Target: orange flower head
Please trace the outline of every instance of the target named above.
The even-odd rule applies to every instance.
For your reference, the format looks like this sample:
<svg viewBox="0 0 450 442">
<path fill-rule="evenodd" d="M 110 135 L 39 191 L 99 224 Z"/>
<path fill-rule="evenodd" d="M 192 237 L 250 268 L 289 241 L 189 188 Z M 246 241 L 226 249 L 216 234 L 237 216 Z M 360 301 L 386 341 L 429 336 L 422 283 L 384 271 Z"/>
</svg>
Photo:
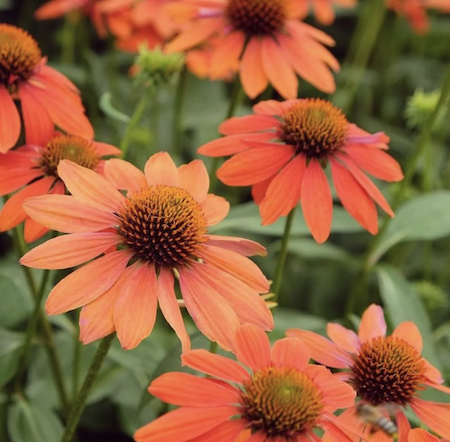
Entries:
<svg viewBox="0 0 450 442">
<path fill-rule="evenodd" d="M 87 168 L 67 160 L 59 161 L 57 174 L 72 195 L 47 195 L 28 199 L 24 204 L 25 211 L 35 221 L 51 229 L 67 233 L 38 246 L 23 257 L 20 263 L 35 268 L 68 268 L 84 264 L 56 285 L 46 301 L 47 314 L 60 314 L 80 307 L 80 337 L 84 344 L 116 332 L 124 349 L 134 348 L 151 333 L 155 322 L 158 303 L 164 316 L 180 338 L 184 352 L 190 348 L 190 340 L 184 325 L 175 291 L 176 279 L 179 286 L 184 306 L 204 334 L 225 348 L 231 348 L 234 332 L 240 324 L 248 322 L 270 331 L 273 327 L 273 316 L 260 294 L 268 292 L 269 283 L 257 266 L 246 257 L 266 254 L 264 247 L 255 242 L 239 238 L 209 235 L 209 227 L 220 222 L 229 212 L 229 204 L 225 199 L 208 193 L 209 177 L 204 164 L 198 160 L 177 168 L 168 153 L 162 152 L 151 157 L 146 164 L 144 173 L 123 160 L 111 159 L 104 166 L 104 177 Z"/>
<path fill-rule="evenodd" d="M 231 118 L 223 123 L 218 130 L 225 136 L 198 148 L 199 153 L 213 157 L 233 155 L 217 172 L 218 179 L 231 186 L 251 186 L 254 199 L 259 206 L 263 225 L 271 224 L 281 216 L 285 216 L 301 202 L 304 218 L 314 238 L 321 243 L 327 239 L 331 230 L 333 203 L 329 183 L 323 169 L 330 167 L 335 188 L 344 208 L 366 229 L 373 234 L 378 233 L 378 217 L 375 202 L 392 217 L 393 212 L 385 199 L 366 174 L 388 181 L 400 181 L 403 177 L 399 164 L 386 153 L 388 137 L 382 133 L 370 134 L 348 122 L 342 111 L 329 102 L 321 99 L 295 99 L 282 102 L 272 100 L 261 102 L 254 106 L 255 115 Z"/>
<path fill-rule="evenodd" d="M 366 403 L 376 407 L 387 417 L 394 411 L 400 442 L 407 442 L 407 436 L 410 426 L 401 408 L 409 406 L 423 422 L 438 434 L 447 438 L 450 436 L 450 409 L 448 405 L 422 400 L 418 393 L 428 387 L 450 394 L 450 389 L 442 384 L 444 380 L 440 372 L 421 355 L 423 342 L 421 334 L 413 322 L 400 323 L 390 336 L 386 336 L 386 325 L 382 308 L 376 305 L 372 305 L 363 313 L 358 334 L 338 324 L 328 324 L 327 331 L 331 341 L 310 331 L 291 329 L 287 331 L 287 336 L 300 338 L 311 350 L 312 359 L 327 366 L 346 370 L 335 375 L 351 384 L 360 399 Z M 367 434 L 378 430 L 360 420 L 355 405 L 338 417 L 343 422 L 357 426 L 358 430 Z M 373 438 L 383 440 L 388 436 L 380 433 Z"/>
<path fill-rule="evenodd" d="M 97 142 L 73 135 L 67 135 L 57 132 L 43 145 L 26 145 L 2 155 L 0 163 L 0 174 L 3 179 L 0 184 L 0 195 L 5 195 L 17 191 L 4 205 L 0 213 L 0 231 L 8 231 L 25 220 L 25 241 L 33 242 L 48 232 L 47 228 L 28 217 L 22 206 L 25 200 L 30 197 L 48 194 L 46 193 L 63 195 L 66 191 L 63 181 L 58 176 L 58 165 L 63 160 L 69 160 L 84 167 L 94 170 L 99 173 L 103 173 L 104 161 L 103 157 L 109 155 L 120 155 L 120 150 L 108 144 Z"/>
<path fill-rule="evenodd" d="M 335 423 L 339 420 L 332 414 L 335 410 L 353 406 L 355 393 L 350 386 L 339 380 L 325 367 L 309 365 L 310 349 L 298 339 L 287 338 L 276 341 L 271 349 L 269 339 L 262 329 L 251 324 L 244 324 L 237 329 L 232 347 L 238 362 L 203 350 L 193 350 L 185 353 L 182 357 L 183 364 L 211 376 L 203 379 L 187 373 L 167 373 L 154 380 L 149 388 L 149 392 L 163 401 L 180 407 L 138 430 L 134 435 L 136 442 L 161 442 L 169 440 L 173 442 L 198 441 L 262 442 L 267 441 L 287 442 L 300 441 L 320 441 L 313 431 L 318 428 L 328 430 L 336 442 L 352 442 Z M 352 432 L 352 425 L 344 425 L 345 429 Z"/>
<path fill-rule="evenodd" d="M 293 98 L 297 96 L 298 86 L 297 74 L 322 91 L 332 93 L 335 89 L 335 82 L 330 70 L 339 71 L 339 63 L 325 47 L 334 45 L 334 40 L 324 33 L 300 21 L 305 15 L 304 6 L 297 0 L 207 0 L 199 2 L 195 0 L 175 0 L 171 6 L 172 13 L 185 23 L 180 32 L 165 48 L 167 52 L 196 51 L 199 46 L 211 48 L 211 55 L 207 71 L 210 79 L 221 79 L 238 68 L 243 89 L 250 98 L 254 98 L 265 90 L 269 83 L 285 98 Z M 193 66 L 194 73 L 205 71 L 203 58 L 192 59 L 188 66 Z"/>
</svg>

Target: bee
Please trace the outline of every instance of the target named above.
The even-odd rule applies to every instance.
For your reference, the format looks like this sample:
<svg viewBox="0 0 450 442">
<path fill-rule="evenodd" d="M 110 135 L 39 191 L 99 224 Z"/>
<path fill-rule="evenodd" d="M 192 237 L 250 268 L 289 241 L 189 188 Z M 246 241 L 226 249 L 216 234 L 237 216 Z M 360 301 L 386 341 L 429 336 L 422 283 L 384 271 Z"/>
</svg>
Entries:
<svg viewBox="0 0 450 442">
<path fill-rule="evenodd" d="M 387 435 L 391 437 L 396 436 L 398 431 L 395 423 L 381 413 L 378 407 L 369 404 L 365 402 L 359 402 L 356 406 L 356 411 L 357 415 L 363 422 L 372 426 L 371 432 L 374 432 L 378 430 L 383 431 Z"/>
</svg>

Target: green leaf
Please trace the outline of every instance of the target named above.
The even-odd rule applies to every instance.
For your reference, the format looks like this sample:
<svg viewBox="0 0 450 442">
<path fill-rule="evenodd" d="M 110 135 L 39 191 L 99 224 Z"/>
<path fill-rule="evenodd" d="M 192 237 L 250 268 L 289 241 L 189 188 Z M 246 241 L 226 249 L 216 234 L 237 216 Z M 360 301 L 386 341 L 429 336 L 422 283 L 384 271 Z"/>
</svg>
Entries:
<svg viewBox="0 0 450 442">
<path fill-rule="evenodd" d="M 402 205 L 397 211 L 395 217 L 391 222 L 383 236 L 380 239 L 378 246 L 373 252 L 370 258 L 370 264 L 375 264 L 389 249 L 395 245 L 405 241 L 422 240 L 430 241 L 446 237 L 450 235 L 450 200 L 450 191 L 436 191 L 421 195 L 416 197 Z"/>
<path fill-rule="evenodd" d="M 21 349 L 23 345 L 24 337 L 23 333 L 13 332 L 4 329 L 0 329 L 0 387 L 6 384 L 14 375 L 16 371 L 19 358 L 21 353 Z"/>
<path fill-rule="evenodd" d="M 376 268 L 377 275 L 380 289 L 380 294 L 392 324 L 395 327 L 405 321 L 410 321 L 414 322 L 420 331 L 423 339 L 424 346 L 422 354 L 429 362 L 442 371 L 441 363 L 439 359 L 435 348 L 431 324 L 428 314 L 420 298 L 412 284 L 393 266 L 384 265 Z"/>
<path fill-rule="evenodd" d="M 44 403 L 39 402 L 35 403 L 31 402 L 28 403 L 20 398 L 10 409 L 8 416 L 8 429 L 12 442 L 33 442 L 31 441 L 59 442 L 63 434 L 64 429 L 57 415 L 52 411 L 46 408 Z"/>
<path fill-rule="evenodd" d="M 270 335 L 271 340 L 277 340 L 285 337 L 286 330 L 292 328 L 296 328 L 313 331 L 321 334 L 325 334 L 327 322 L 326 320 L 320 317 L 303 313 L 293 310 L 281 308 L 277 307 L 273 313 L 274 317 L 275 327 L 273 331 Z"/>
<path fill-rule="evenodd" d="M 319 244 L 315 241 L 311 239 L 297 238 L 292 238 L 288 244 L 288 251 L 293 254 L 305 259 L 312 260 L 326 260 L 337 261 L 341 262 L 344 261 L 351 262 L 353 259 L 346 251 L 339 247 L 330 243 Z M 277 249 L 278 251 L 282 242 L 277 242 Z"/>
</svg>

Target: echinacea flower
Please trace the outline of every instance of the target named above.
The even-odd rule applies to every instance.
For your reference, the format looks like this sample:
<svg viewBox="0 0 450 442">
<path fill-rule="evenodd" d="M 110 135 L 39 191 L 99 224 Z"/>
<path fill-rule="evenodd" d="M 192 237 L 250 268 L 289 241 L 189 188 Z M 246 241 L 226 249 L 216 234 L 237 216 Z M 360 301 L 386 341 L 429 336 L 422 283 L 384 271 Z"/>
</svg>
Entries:
<svg viewBox="0 0 450 442">
<path fill-rule="evenodd" d="M 335 410 L 353 406 L 355 394 L 351 387 L 334 376 L 325 367 L 309 365 L 310 351 L 300 340 L 293 338 L 280 339 L 271 347 L 267 336 L 261 328 L 246 323 L 237 329 L 233 346 L 238 362 L 203 350 L 191 350 L 182 356 L 182 364 L 211 376 L 203 379 L 187 373 L 167 373 L 154 380 L 149 388 L 149 392 L 163 401 L 181 407 L 155 420 L 137 431 L 134 436 L 136 442 L 237 442 L 320 442 L 321 440 L 313 431 L 318 428 L 326 429 L 337 442 L 351 442 L 337 424 L 337 418 L 332 414 Z M 347 430 L 351 431 L 351 427 L 343 426 Z"/>
<path fill-rule="evenodd" d="M 83 306 L 80 316 L 80 338 L 86 344 L 116 331 L 123 348 L 132 349 L 151 333 L 155 322 L 158 302 L 164 316 L 180 338 L 185 352 L 189 347 L 189 337 L 185 329 L 175 293 L 175 276 L 178 280 L 185 307 L 201 331 L 211 340 L 216 341 L 225 348 L 230 348 L 235 329 L 242 323 L 249 322 L 269 330 L 273 328 L 273 317 L 259 293 L 266 293 L 270 285 L 257 266 L 247 256 L 266 254 L 264 247 L 255 242 L 239 238 L 208 235 L 208 227 L 219 223 L 229 212 L 229 204 L 224 198 L 208 193 L 209 177 L 203 162 L 197 160 L 178 168 L 167 153 L 163 152 L 151 156 L 145 167 L 145 174 L 126 161 L 114 159 L 105 163 L 105 176 L 109 181 L 93 171 L 68 161 L 61 161 L 57 173 L 73 196 L 51 195 L 32 198 L 24 202 L 25 211 L 40 224 L 68 234 L 50 240 L 27 253 L 20 261 L 24 265 L 36 268 L 55 269 L 68 268 L 89 262 L 66 277 L 53 288 L 46 302 L 47 314 L 60 314 Z M 126 197 L 118 189 L 128 191 Z"/>
<path fill-rule="evenodd" d="M 304 15 L 306 15 L 310 7 L 313 9 L 315 17 L 319 22 L 325 25 L 329 25 L 332 24 L 335 18 L 334 5 L 343 8 L 352 8 L 356 6 L 357 0 L 299 0 L 300 6 L 304 8 Z"/>
<path fill-rule="evenodd" d="M 92 141 L 73 135 L 66 135 L 57 132 L 43 145 L 32 144 L 23 146 L 0 156 L 0 195 L 5 195 L 20 190 L 8 199 L 0 212 L 0 231 L 8 231 L 25 220 L 24 238 L 28 243 L 36 240 L 48 232 L 47 228 L 34 221 L 24 211 L 22 205 L 27 198 L 48 194 L 65 194 L 65 185 L 58 175 L 58 166 L 60 161 L 67 159 L 102 174 L 104 163 L 103 156 L 120 155 L 121 151 L 114 146 L 104 143 Z"/>
<path fill-rule="evenodd" d="M 413 322 L 404 322 L 398 325 L 390 336 L 386 336 L 386 324 L 381 306 L 372 304 L 362 316 L 358 334 L 338 324 L 328 324 L 327 331 L 331 341 L 310 331 L 291 329 L 287 331 L 287 336 L 299 338 L 310 347 L 312 359 L 327 366 L 346 370 L 337 375 L 340 379 L 345 380 L 353 386 L 359 398 L 369 404 L 386 410 L 394 408 L 399 434 L 404 434 L 407 420 L 402 411 L 404 407 L 409 406 L 426 426 L 444 437 L 450 437 L 450 409 L 448 405 L 424 400 L 417 395 L 427 386 L 450 394 L 450 388 L 442 385 L 444 381 L 440 372 L 425 359 L 421 355 L 423 344 L 421 334 Z M 354 425 L 357 420 L 355 406 L 345 411 L 339 418 Z M 393 440 L 386 436 L 386 440 Z M 365 424 L 360 422 L 361 427 Z"/>
<path fill-rule="evenodd" d="M 46 142 L 55 130 L 54 125 L 69 133 L 91 139 L 93 135 L 93 128 L 84 114 L 84 109 L 77 88 L 66 77 L 47 65 L 36 42 L 26 31 L 8 24 L 0 24 L 0 152 L 5 153 L 14 146 L 19 138 L 21 130 L 21 117 L 13 100 L 20 100 L 27 144 L 41 144 Z"/>
<path fill-rule="evenodd" d="M 252 98 L 263 92 L 269 83 L 285 98 L 293 98 L 297 96 L 298 88 L 297 74 L 323 92 L 332 93 L 335 89 L 335 82 L 330 68 L 336 71 L 340 68 L 337 61 L 323 45 L 334 46 L 333 39 L 321 31 L 300 21 L 303 9 L 297 0 L 180 0 L 173 3 L 172 11 L 183 10 L 190 6 L 194 10 L 184 14 L 189 20 L 181 32 L 165 47 L 168 52 L 178 52 L 194 48 L 198 45 L 211 43 L 214 47 L 209 74 L 211 79 L 221 78 L 226 73 L 233 69 L 238 61 L 240 65 L 240 79 L 245 93 Z"/>
<path fill-rule="evenodd" d="M 218 179 L 230 186 L 251 186 L 255 202 L 259 205 L 263 225 L 267 225 L 286 215 L 301 201 L 305 221 L 317 242 L 324 242 L 330 234 L 333 204 L 330 188 L 324 170 L 329 163 L 331 167 L 331 173 L 337 193 L 345 209 L 370 233 L 376 234 L 378 230 L 378 220 L 375 202 L 392 217 L 393 213 L 383 196 L 365 173 L 386 181 L 400 181 L 403 176 L 399 164 L 386 153 L 388 137 L 381 133 L 372 135 L 349 123 L 342 111 L 327 101 L 319 99 L 296 99 L 283 102 L 271 100 L 258 103 L 253 108 L 256 115 L 232 118 L 222 123 L 218 131 L 226 136 L 213 141 L 199 148 L 198 153 L 213 157 L 233 155 L 217 172 Z"/>
</svg>

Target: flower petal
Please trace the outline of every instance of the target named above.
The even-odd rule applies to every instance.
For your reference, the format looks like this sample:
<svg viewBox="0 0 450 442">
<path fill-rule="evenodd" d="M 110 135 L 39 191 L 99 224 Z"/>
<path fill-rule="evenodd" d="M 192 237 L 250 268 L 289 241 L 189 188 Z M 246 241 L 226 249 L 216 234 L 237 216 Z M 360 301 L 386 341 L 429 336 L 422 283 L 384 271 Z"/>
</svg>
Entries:
<svg viewBox="0 0 450 442">
<path fill-rule="evenodd" d="M 12 98 L 4 86 L 0 84 L 0 152 L 5 153 L 14 146 L 19 138 L 21 126 L 20 116 Z"/>
<path fill-rule="evenodd" d="M 183 365 L 185 365 L 193 369 L 222 380 L 233 382 L 240 384 L 245 380 L 249 378 L 249 374 L 243 367 L 233 360 L 219 355 L 210 353 L 202 349 L 197 350 L 192 350 L 183 354 L 181 357 Z"/>
<path fill-rule="evenodd" d="M 265 247 L 258 243 L 247 239 L 235 237 L 222 236 L 214 235 L 209 235 L 208 245 L 220 247 L 225 249 L 230 250 L 245 256 L 267 256 L 267 252 Z"/>
<path fill-rule="evenodd" d="M 275 342 L 272 348 L 271 353 L 272 365 L 279 367 L 293 367 L 300 371 L 303 371 L 310 358 L 310 348 L 299 339 L 295 338 L 284 338 Z"/>
<path fill-rule="evenodd" d="M 49 229 L 29 218 L 24 221 L 24 238 L 26 243 L 30 243 L 36 241 L 44 235 L 49 232 Z"/>
<path fill-rule="evenodd" d="M 244 91 L 249 98 L 254 98 L 265 90 L 268 84 L 268 79 L 263 66 L 261 51 L 261 40 L 257 38 L 252 38 L 250 40 L 245 48 L 242 58 L 240 68 L 240 78 Z"/>
<path fill-rule="evenodd" d="M 422 422 L 426 425 L 433 431 L 442 437 L 450 440 L 450 409 L 447 404 L 443 404 L 424 400 L 417 398 L 415 398 L 409 402 L 412 409 Z"/>
<path fill-rule="evenodd" d="M 208 226 L 212 226 L 217 224 L 221 222 L 228 214 L 230 209 L 230 205 L 228 201 L 224 198 L 213 194 L 208 194 L 200 205 L 208 222 Z"/>
<path fill-rule="evenodd" d="M 423 429 L 419 428 L 414 428 L 416 429 L 411 430 L 408 435 L 408 442 L 440 442 L 439 438 L 430 434 L 430 433 Z"/>
<path fill-rule="evenodd" d="M 178 170 L 170 155 L 166 152 L 159 152 L 156 154 L 152 155 L 145 165 L 145 175 L 148 185 L 166 185 L 179 186 L 179 181 Z"/>
<path fill-rule="evenodd" d="M 232 31 L 223 38 L 220 43 L 216 44 L 213 51 L 210 63 L 210 76 L 211 80 L 221 79 L 225 75 L 237 65 L 238 65 L 240 56 L 244 47 L 245 39 L 246 38 L 243 32 L 239 31 Z"/>
<path fill-rule="evenodd" d="M 423 340 L 420 332 L 416 325 L 411 321 L 406 321 L 399 324 L 393 332 L 392 336 L 403 340 L 410 344 L 414 348 L 421 354 L 423 347 Z"/>
<path fill-rule="evenodd" d="M 362 343 L 370 340 L 376 337 L 382 336 L 386 336 L 386 330 L 387 328 L 382 307 L 374 304 L 371 304 L 365 311 L 362 316 L 358 333 L 358 335 Z"/>
<path fill-rule="evenodd" d="M 242 419 L 234 419 L 225 422 L 220 425 L 219 426 L 196 438 L 192 439 L 186 442 L 229 442 L 233 441 L 235 442 L 239 442 L 239 439 L 235 440 L 244 429 L 245 429 L 246 425 L 246 421 Z"/>
<path fill-rule="evenodd" d="M 187 190 L 192 197 L 199 203 L 202 203 L 206 197 L 209 189 L 210 181 L 209 176 L 203 161 L 199 160 L 195 160 L 186 165 L 182 165 L 178 170 L 179 180 L 179 186 Z"/>
<path fill-rule="evenodd" d="M 354 331 L 348 329 L 339 324 L 333 323 L 329 323 L 327 326 L 327 333 L 330 339 L 336 344 L 342 348 L 350 353 L 357 353 L 361 344 L 359 339 L 357 335 Z"/>
<path fill-rule="evenodd" d="M 224 135 L 240 135 L 244 137 L 246 133 L 265 131 L 271 131 L 275 134 L 276 129 L 280 126 L 280 121 L 276 118 L 272 116 L 260 115 L 248 115 L 246 116 L 229 118 L 220 125 L 219 132 Z"/>
<path fill-rule="evenodd" d="M 237 329 L 235 336 L 234 351 L 238 360 L 253 370 L 256 371 L 270 366 L 271 360 L 271 350 L 269 338 L 262 328 L 250 324 L 245 324 Z"/>
<path fill-rule="evenodd" d="M 126 161 L 119 159 L 111 159 L 105 162 L 104 173 L 105 178 L 119 190 L 137 191 L 147 187 L 145 176 L 137 167 Z"/>
</svg>

